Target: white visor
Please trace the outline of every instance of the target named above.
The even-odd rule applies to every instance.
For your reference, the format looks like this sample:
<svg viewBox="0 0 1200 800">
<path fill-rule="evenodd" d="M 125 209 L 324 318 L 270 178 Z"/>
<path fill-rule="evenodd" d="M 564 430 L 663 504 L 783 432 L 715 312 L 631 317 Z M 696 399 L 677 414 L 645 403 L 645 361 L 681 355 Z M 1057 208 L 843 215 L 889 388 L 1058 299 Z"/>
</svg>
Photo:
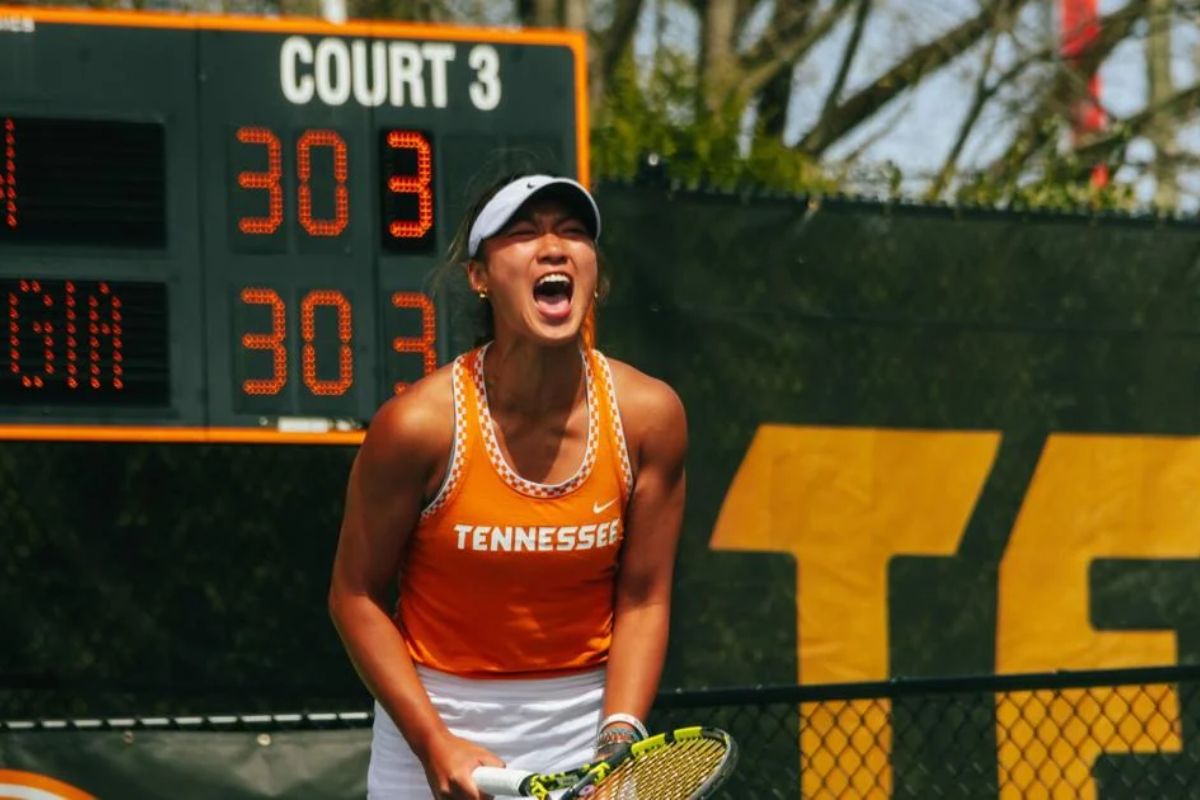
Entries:
<svg viewBox="0 0 1200 800">
<path fill-rule="evenodd" d="M 585 187 L 572 179 L 539 174 L 522 177 L 506 185 L 493 196 L 478 213 L 470 229 L 468 245 L 470 257 L 475 257 L 483 241 L 501 231 L 519 209 L 534 196 L 551 187 L 555 187 L 578 200 L 586 200 L 578 205 L 585 211 L 590 210 L 591 218 L 585 216 L 582 221 L 587 225 L 594 238 L 598 240 L 600 232 L 600 213 L 595 201 Z"/>
</svg>

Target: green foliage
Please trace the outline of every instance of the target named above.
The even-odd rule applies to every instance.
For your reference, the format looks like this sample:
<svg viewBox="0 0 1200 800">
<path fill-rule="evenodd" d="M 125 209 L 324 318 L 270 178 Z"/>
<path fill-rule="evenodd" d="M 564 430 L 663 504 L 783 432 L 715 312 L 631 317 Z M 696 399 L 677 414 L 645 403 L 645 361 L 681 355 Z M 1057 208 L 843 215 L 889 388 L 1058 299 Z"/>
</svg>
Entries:
<svg viewBox="0 0 1200 800">
<path fill-rule="evenodd" d="M 866 184 L 872 197 L 901 200 L 909 177 L 901 163 L 873 164 L 824 162 L 759 130 L 743 131 L 744 105 L 732 102 L 718 113 L 703 112 L 694 56 L 668 49 L 658 54 L 650 71 L 640 69 L 628 58 L 605 88 L 605 95 L 595 116 L 591 144 L 593 175 L 599 180 L 633 181 L 650 165 L 669 180 L 687 186 L 734 190 L 754 190 L 802 195 L 861 194 Z M 1110 179 L 1101 186 L 1092 180 L 1090 165 L 1071 153 L 1059 154 L 1053 146 L 1045 146 L 1030 169 L 1018 164 L 1001 171 L 962 176 L 951 198 L 954 203 L 999 208 L 1078 212 L 1131 211 L 1138 207 L 1132 186 Z M 1065 122 L 1056 118 L 1047 120 L 1045 134 L 1052 142 Z"/>
<path fill-rule="evenodd" d="M 1095 181 L 1090 167 L 1074 157 L 1052 155 L 1036 177 L 1021 181 L 983 174 L 962 185 L 956 194 L 957 202 L 1003 208 L 1073 211 L 1134 211 L 1138 205 L 1131 185 L 1117 182 L 1109 175 L 1105 181 Z"/>
<path fill-rule="evenodd" d="M 640 81 L 631 60 L 623 64 L 608 87 L 604 103 L 597 115 L 592 134 L 593 173 L 600 180 L 631 180 L 637 176 L 652 156 L 668 178 L 689 185 L 728 189 L 751 188 L 800 194 L 836 192 L 837 184 L 814 159 L 769 137 L 754 135 L 748 148 L 740 131 L 743 107 L 731 105 L 717 114 L 697 112 L 699 89 L 690 57 L 673 51 L 660 54 L 651 73 Z"/>
</svg>

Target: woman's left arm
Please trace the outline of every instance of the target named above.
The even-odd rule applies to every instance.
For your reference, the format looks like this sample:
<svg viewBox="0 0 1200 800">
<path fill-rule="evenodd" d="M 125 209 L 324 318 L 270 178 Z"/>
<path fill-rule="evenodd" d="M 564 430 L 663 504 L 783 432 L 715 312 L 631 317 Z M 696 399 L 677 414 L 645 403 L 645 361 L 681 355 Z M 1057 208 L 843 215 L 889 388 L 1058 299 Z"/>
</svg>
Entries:
<svg viewBox="0 0 1200 800">
<path fill-rule="evenodd" d="M 644 721 L 656 694 L 667 647 L 673 572 L 684 507 L 687 428 L 685 413 L 678 396 L 666 384 L 637 373 L 636 380 L 624 382 L 629 389 L 622 404 L 629 447 L 636 452 L 634 490 L 626 508 L 625 534 L 615 590 L 615 611 L 613 637 L 607 669 L 604 717 L 617 713 L 628 714 Z"/>
</svg>

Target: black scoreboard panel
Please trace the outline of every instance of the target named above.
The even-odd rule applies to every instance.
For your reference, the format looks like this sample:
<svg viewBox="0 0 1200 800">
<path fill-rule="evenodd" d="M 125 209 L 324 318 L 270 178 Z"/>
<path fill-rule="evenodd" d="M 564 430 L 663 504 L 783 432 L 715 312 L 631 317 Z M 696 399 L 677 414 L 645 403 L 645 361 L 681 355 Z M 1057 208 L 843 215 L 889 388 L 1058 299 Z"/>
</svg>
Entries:
<svg viewBox="0 0 1200 800">
<path fill-rule="evenodd" d="M 0 7 L 0 296 L 7 328 L 0 356 L 0 437 L 353 442 L 380 403 L 447 360 L 466 344 L 431 281 L 465 209 L 467 185 L 479 170 L 514 149 L 535 150 L 567 174 L 587 180 L 582 38 L 574 34 L 306 21 L 237 21 L 221 18 L 50 11 Z"/>
<path fill-rule="evenodd" d="M 197 55 L 197 33 L 179 29 L 121 28 L 45 23 L 32 11 L 0 11 L 0 68 L 0 196 L 0 311 L 3 327 L 0 354 L 0 425 L 29 425 L 34 434 L 62 435 L 61 426 L 102 427 L 207 426 L 204 398 L 205 372 L 202 343 L 206 321 L 200 298 L 203 288 L 196 158 L 199 131 L 194 74 Z"/>
</svg>

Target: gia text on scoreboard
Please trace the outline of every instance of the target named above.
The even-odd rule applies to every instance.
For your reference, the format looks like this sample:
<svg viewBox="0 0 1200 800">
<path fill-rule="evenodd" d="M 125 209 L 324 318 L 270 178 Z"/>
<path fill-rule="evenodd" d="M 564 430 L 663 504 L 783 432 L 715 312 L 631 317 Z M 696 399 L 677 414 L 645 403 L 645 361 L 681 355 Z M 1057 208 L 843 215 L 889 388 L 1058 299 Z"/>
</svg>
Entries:
<svg viewBox="0 0 1200 800">
<path fill-rule="evenodd" d="M 524 153 L 551 169 L 587 182 L 585 59 L 583 37 L 575 32 L 518 30 L 54 10 L 0 6 L 0 299 L 5 327 L 0 359 L 0 439 L 63 439 L 352 443 L 380 404 L 471 345 L 466 302 L 433 279 L 481 175 Z"/>
</svg>

